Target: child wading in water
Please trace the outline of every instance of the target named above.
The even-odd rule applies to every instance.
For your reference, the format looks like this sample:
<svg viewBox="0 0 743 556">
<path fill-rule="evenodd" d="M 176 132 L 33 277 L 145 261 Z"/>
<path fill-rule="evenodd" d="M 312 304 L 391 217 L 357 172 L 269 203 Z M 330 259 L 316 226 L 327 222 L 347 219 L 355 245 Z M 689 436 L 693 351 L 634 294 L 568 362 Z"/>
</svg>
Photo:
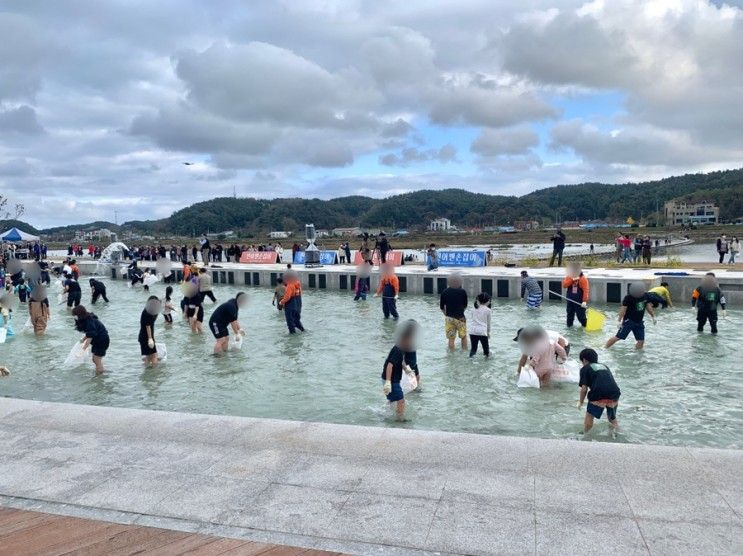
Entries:
<svg viewBox="0 0 743 556">
<path fill-rule="evenodd" d="M 281 304 L 281 300 L 282 300 L 286 291 L 286 286 L 284 285 L 284 281 L 283 277 L 277 277 L 277 284 L 274 290 L 272 302 L 272 305 L 277 307 L 277 311 L 282 311 L 283 308 Z"/>
<path fill-rule="evenodd" d="M 580 371 L 579 385 L 580 389 L 580 397 L 576 407 L 581 408 L 587 396 L 588 400 L 584 422 L 584 433 L 590 431 L 594 422 L 594 418 L 600 419 L 605 408 L 610 426 L 615 429 L 618 427 L 616 412 L 621 392 L 610 370 L 605 365 L 598 363 L 598 354 L 592 349 L 585 349 L 578 355 L 583 366 Z"/>
<path fill-rule="evenodd" d="M 173 287 L 167 285 L 165 292 L 165 298 L 163 303 L 163 307 L 162 314 L 163 312 L 164 321 L 166 326 L 172 326 L 173 320 L 172 313 L 175 309 L 172 302 Z"/>
<path fill-rule="evenodd" d="M 410 373 L 416 372 L 405 363 L 405 355 L 416 352 L 416 341 L 418 326 L 416 320 L 407 320 L 398 325 L 396 342 L 385 360 L 381 377 L 384 382 L 383 391 L 389 403 L 396 403 L 396 416 L 399 421 L 404 420 L 405 404 L 404 393 L 401 384 L 403 372 Z"/>
<path fill-rule="evenodd" d="M 471 358 L 477 353 L 478 343 L 482 344 L 484 356 L 489 358 L 489 340 L 491 328 L 491 322 L 492 312 L 490 307 L 491 299 L 489 294 L 482 292 L 477 297 L 474 304 L 474 309 L 471 311 L 469 319 L 469 333 L 471 346 L 470 353 Z"/>
</svg>

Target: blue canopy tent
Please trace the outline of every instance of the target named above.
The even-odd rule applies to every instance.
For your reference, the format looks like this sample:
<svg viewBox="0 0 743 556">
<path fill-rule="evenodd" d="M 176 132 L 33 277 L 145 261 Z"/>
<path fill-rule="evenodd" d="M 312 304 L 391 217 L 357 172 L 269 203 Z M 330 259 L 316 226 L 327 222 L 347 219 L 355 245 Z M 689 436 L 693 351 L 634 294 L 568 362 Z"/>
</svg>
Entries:
<svg viewBox="0 0 743 556">
<path fill-rule="evenodd" d="M 22 231 L 14 227 L 9 230 L 1 234 L 0 235 L 0 240 L 10 242 L 24 242 L 39 241 L 39 237 Z"/>
</svg>

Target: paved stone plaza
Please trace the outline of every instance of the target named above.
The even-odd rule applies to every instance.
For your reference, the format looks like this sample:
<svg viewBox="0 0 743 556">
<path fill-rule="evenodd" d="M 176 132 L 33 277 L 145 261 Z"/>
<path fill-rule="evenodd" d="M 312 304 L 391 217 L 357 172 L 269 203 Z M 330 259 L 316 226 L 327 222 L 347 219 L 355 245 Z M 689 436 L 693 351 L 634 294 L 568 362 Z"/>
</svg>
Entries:
<svg viewBox="0 0 743 556">
<path fill-rule="evenodd" d="M 660 447 L 592 442 L 530 439 L 215 416 L 59 404 L 0 398 L 0 506 L 12 507 L 237 538 L 359 554 L 571 554 L 605 552 L 620 554 L 742 554 L 743 548 L 743 451 Z"/>
</svg>

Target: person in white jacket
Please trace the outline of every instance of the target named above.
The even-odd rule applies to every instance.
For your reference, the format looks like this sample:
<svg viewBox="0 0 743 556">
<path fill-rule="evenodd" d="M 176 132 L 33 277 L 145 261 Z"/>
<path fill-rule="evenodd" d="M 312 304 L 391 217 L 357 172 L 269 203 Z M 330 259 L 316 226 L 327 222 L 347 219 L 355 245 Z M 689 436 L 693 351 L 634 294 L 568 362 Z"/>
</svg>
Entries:
<svg viewBox="0 0 743 556">
<path fill-rule="evenodd" d="M 484 292 L 478 295 L 474 304 L 474 309 L 471 310 L 468 325 L 471 346 L 470 351 L 470 357 L 474 357 L 477 352 L 478 344 L 482 344 L 484 356 L 488 358 L 490 353 L 489 346 L 489 340 L 491 328 L 491 322 L 492 312 L 490 307 L 491 301 L 491 296 Z"/>
<path fill-rule="evenodd" d="M 728 264 L 736 264 L 736 257 L 740 252 L 740 243 L 737 237 L 733 237 L 733 238 L 729 245 L 730 249 L 730 253 L 729 257 Z"/>
</svg>

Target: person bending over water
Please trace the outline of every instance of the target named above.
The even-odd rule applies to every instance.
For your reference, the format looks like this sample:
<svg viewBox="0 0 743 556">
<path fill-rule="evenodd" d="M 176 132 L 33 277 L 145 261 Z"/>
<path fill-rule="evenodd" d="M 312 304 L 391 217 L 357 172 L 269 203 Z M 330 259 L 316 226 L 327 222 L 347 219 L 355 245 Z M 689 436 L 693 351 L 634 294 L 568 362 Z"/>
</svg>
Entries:
<svg viewBox="0 0 743 556">
<path fill-rule="evenodd" d="M 616 413 L 621 392 L 608 366 L 598 363 L 598 354 L 592 349 L 587 348 L 581 351 L 579 358 L 583 366 L 580 371 L 579 385 L 580 389 L 580 395 L 577 406 L 580 410 L 587 396 L 588 403 L 584 420 L 584 433 L 589 432 L 593 426 L 594 418 L 600 419 L 605 408 L 610 426 L 615 430 L 618 426 Z"/>
<path fill-rule="evenodd" d="M 703 332 L 706 322 L 709 321 L 712 335 L 718 333 L 717 325 L 718 319 L 717 306 L 721 305 L 723 318 L 727 316 L 726 307 L 726 300 L 724 295 L 719 287 L 714 273 L 710 272 L 703 277 L 701 285 L 696 288 L 692 295 L 692 310 L 696 312 L 698 325 L 697 332 Z"/>
<path fill-rule="evenodd" d="M 671 296 L 669 289 L 669 284 L 666 282 L 661 282 L 660 286 L 653 287 L 648 290 L 647 296 L 654 308 L 660 307 L 664 308 L 672 308 L 673 306 Z"/>
<path fill-rule="evenodd" d="M 104 372 L 103 359 L 106 354 L 110 344 L 109 336 L 106 328 L 97 317 L 95 314 L 88 312 L 84 306 L 78 305 L 71 311 L 75 319 L 75 329 L 86 334 L 81 340 L 84 350 L 90 347 L 92 355 L 92 359 L 95 366 L 96 374 L 100 374 Z"/>
<path fill-rule="evenodd" d="M 529 326 L 519 330 L 516 336 L 522 355 L 520 360 L 518 374 L 526 364 L 531 366 L 539 378 L 540 384 L 544 385 L 548 383 L 551 375 L 557 365 L 563 364 L 567 359 L 567 353 L 559 342 L 552 341 L 546 331 L 540 326 Z"/>
<path fill-rule="evenodd" d="M 383 382 L 383 392 L 388 402 L 396 404 L 396 416 L 399 421 L 404 420 L 405 406 L 404 393 L 400 384 L 403 372 L 413 372 L 415 371 L 405 364 L 405 353 L 416 352 L 416 339 L 418 328 L 417 322 L 413 320 L 407 320 L 400 324 L 397 331 L 397 340 L 385 360 L 381 377 Z"/>
<path fill-rule="evenodd" d="M 140 316 L 140 328 L 138 338 L 140 349 L 145 365 L 151 367 L 156 366 L 158 359 L 155 337 L 155 323 L 161 310 L 161 304 L 159 299 L 155 296 L 150 296 Z"/>
<path fill-rule="evenodd" d="M 543 293 L 538 281 L 533 277 L 529 276 L 527 271 L 521 271 L 521 299 L 526 301 L 527 309 L 540 309 L 543 301 Z"/>
<path fill-rule="evenodd" d="M 467 293 L 462 286 L 462 277 L 458 274 L 451 274 L 448 279 L 447 286 L 440 295 L 440 308 L 445 317 L 445 333 L 448 343 L 448 349 L 452 352 L 455 348 L 455 339 L 459 337 L 462 350 L 467 350 L 467 326 L 465 313 L 468 303 Z"/>
<path fill-rule="evenodd" d="M 234 333 L 238 335 L 244 336 L 245 332 L 241 328 L 238 319 L 239 310 L 246 306 L 248 299 L 245 293 L 239 292 L 236 297 L 225 302 L 218 306 L 209 319 L 209 327 L 216 340 L 214 348 L 214 354 L 219 354 L 228 350 L 229 342 L 229 328 L 231 327 Z"/>
<path fill-rule="evenodd" d="M 652 303 L 647 296 L 644 282 L 635 282 L 630 287 L 630 292 L 623 300 L 618 319 L 621 325 L 615 336 L 609 339 L 606 344 L 606 348 L 610 347 L 620 340 L 625 340 L 632 333 L 636 341 L 636 349 L 642 349 L 644 346 L 645 334 L 644 315 L 646 311 L 651 316 L 653 324 L 657 324 Z"/>
<path fill-rule="evenodd" d="M 102 298 L 107 304 L 109 301 L 106 294 L 106 287 L 104 283 L 95 279 L 91 278 L 89 280 L 89 286 L 90 284 L 92 298 L 91 299 L 91 304 L 95 305 L 99 298 Z"/>
<path fill-rule="evenodd" d="M 68 309 L 79 306 L 81 302 L 81 289 L 76 279 L 74 279 L 73 275 L 69 273 L 65 275 L 65 280 L 63 283 L 64 291 L 67 295 L 67 300 L 66 304 Z"/>
</svg>

